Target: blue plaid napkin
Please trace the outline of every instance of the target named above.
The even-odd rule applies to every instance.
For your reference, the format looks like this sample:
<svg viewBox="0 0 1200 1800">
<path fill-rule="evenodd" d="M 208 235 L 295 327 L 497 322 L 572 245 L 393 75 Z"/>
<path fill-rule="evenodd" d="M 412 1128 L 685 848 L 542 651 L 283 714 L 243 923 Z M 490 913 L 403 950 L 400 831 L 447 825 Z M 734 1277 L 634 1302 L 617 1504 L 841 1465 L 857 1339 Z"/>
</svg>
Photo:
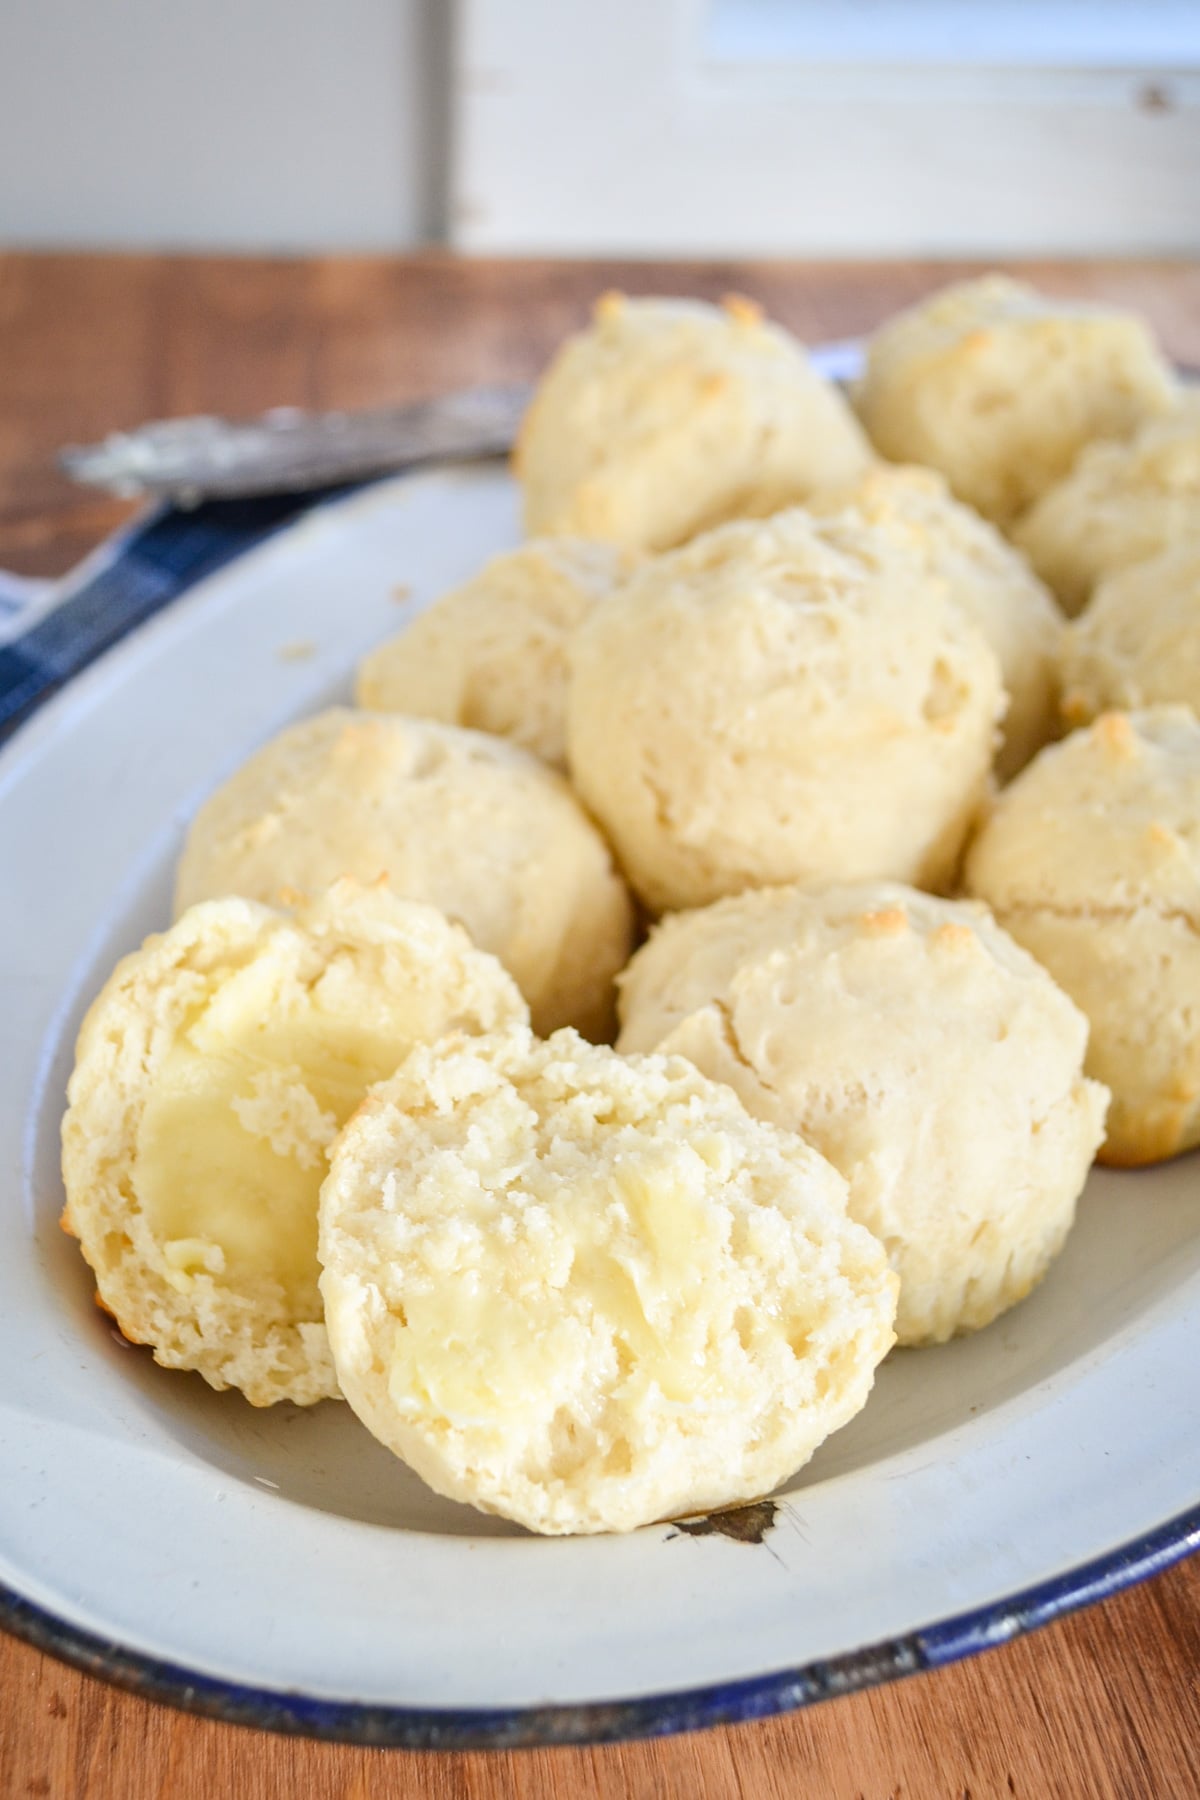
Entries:
<svg viewBox="0 0 1200 1800">
<path fill-rule="evenodd" d="M 33 710 L 120 639 L 206 577 L 260 543 L 315 504 L 349 490 L 342 488 L 297 494 L 208 502 L 189 510 L 159 507 L 105 544 L 62 582 L 48 586 L 5 578 L 0 591 L 0 742 L 4 741 Z"/>
</svg>

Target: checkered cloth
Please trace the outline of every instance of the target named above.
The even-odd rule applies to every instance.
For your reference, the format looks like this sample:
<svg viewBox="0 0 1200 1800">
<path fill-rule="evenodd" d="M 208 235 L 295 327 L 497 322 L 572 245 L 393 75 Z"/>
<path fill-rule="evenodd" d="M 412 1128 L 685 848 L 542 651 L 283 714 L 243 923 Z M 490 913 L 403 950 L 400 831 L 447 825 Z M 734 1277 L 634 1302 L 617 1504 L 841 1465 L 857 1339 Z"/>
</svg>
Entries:
<svg viewBox="0 0 1200 1800">
<path fill-rule="evenodd" d="M 44 701 L 119 640 L 207 576 L 234 560 L 320 501 L 346 489 L 209 502 L 190 510 L 158 507 L 105 544 L 62 582 L 45 584 L 0 575 L 0 743 Z"/>
</svg>

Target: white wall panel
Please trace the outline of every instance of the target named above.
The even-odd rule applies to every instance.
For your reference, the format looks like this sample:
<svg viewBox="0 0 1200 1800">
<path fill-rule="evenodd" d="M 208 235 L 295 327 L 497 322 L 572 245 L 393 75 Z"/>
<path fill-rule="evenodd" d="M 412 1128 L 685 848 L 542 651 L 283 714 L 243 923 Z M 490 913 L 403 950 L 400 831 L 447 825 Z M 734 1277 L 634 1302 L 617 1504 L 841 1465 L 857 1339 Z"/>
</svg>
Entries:
<svg viewBox="0 0 1200 1800">
<path fill-rule="evenodd" d="M 443 0 L 0 0 L 0 240 L 10 243 L 261 249 L 394 248 L 431 234 L 438 221 Z"/>
<path fill-rule="evenodd" d="M 918 64 L 863 60 L 863 35 L 837 34 L 837 15 L 871 12 L 860 0 L 825 0 L 809 56 L 802 30 L 810 5 L 692 0 L 462 0 L 456 95 L 452 238 L 470 251 L 667 254 L 1050 254 L 1194 252 L 1200 248 L 1200 71 L 1189 61 L 1196 36 L 1193 0 L 1173 37 L 1162 24 L 1166 0 L 1147 0 L 1160 32 L 1128 30 L 1096 64 L 1093 24 L 1077 0 L 1078 64 L 1065 21 L 1050 53 L 1044 28 L 1023 59 L 981 36 L 980 56 Z M 1017 30 L 1020 22 L 1000 0 L 957 0 L 958 16 Z M 937 4 L 879 0 L 874 10 L 895 37 L 896 18 L 912 13 L 932 32 Z M 1121 65 L 1137 48 L 1138 66 Z"/>
</svg>

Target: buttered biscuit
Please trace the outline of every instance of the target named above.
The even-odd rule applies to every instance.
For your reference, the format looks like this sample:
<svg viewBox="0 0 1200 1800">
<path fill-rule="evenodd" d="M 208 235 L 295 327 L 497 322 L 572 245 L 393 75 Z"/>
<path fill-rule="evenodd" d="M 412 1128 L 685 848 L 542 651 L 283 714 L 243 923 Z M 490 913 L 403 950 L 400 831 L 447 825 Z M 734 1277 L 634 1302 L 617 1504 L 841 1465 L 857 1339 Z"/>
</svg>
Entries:
<svg viewBox="0 0 1200 1800">
<path fill-rule="evenodd" d="M 1081 448 L 1092 439 L 1127 437 L 1145 418 L 1167 411 L 1174 394 L 1174 380 L 1141 319 L 1096 305 L 1045 298 L 1023 283 L 995 275 L 950 286 L 887 322 L 870 340 L 866 371 L 855 399 L 874 446 L 890 459 L 928 465 L 944 473 L 957 496 L 1004 525 L 1066 474 Z"/>
<path fill-rule="evenodd" d="M 338 1393 L 317 1284 L 317 1200 L 330 1146 L 371 1082 L 390 1075 L 416 1041 L 448 1031 L 479 1032 L 522 1019 L 526 1011 L 515 986 L 494 959 L 473 949 L 464 933 L 431 909 L 342 884 L 322 901 L 289 917 L 240 898 L 204 903 L 121 961 L 93 1005 L 80 1032 L 63 1130 L 64 1220 L 95 1272 L 99 1298 L 131 1340 L 148 1344 L 166 1367 L 198 1370 L 214 1388 L 237 1387 L 257 1406 L 285 1399 L 307 1404 Z"/>
<path fill-rule="evenodd" d="M 850 1214 L 882 1241 L 901 1283 L 896 1332 L 902 1344 L 926 1343 L 984 1326 L 1038 1282 L 1066 1237 L 1102 1128 L 1106 1093 L 1082 1074 L 1087 1021 L 1050 979 L 978 906 L 939 900 L 895 884 L 865 884 L 812 894 L 793 888 L 753 892 L 662 923 L 621 978 L 622 1050 L 680 1054 L 735 1090 L 753 1114 L 796 1131 L 847 1176 Z"/>
<path fill-rule="evenodd" d="M 1100 581 L 1086 610 L 1067 631 L 1063 660 L 1063 711 L 1072 724 L 1086 723 L 1107 710 L 1132 710 L 1153 704 L 1178 702 L 1200 714 L 1200 529 L 1194 541 L 1118 571 Z"/>
<path fill-rule="evenodd" d="M 801 345 L 744 300 L 728 300 L 722 308 L 682 300 L 630 300 L 612 293 L 597 303 L 591 328 L 567 341 L 542 379 L 519 435 L 516 458 L 528 534 L 574 534 L 652 550 L 667 549 L 730 517 L 767 515 L 829 484 L 851 480 L 871 459 L 869 446 L 851 410 L 837 390 L 814 371 Z"/>
<path fill-rule="evenodd" d="M 654 912 L 705 903 L 723 894 L 790 879 L 816 886 L 847 878 L 892 875 L 930 886 L 948 881 L 985 788 L 1003 699 L 998 662 L 980 635 L 892 532 L 848 513 L 820 519 L 796 508 L 763 522 L 730 524 L 648 564 L 593 613 L 574 638 L 568 705 L 568 756 L 574 783 L 610 835 L 631 884 Z"/>
<path fill-rule="evenodd" d="M 377 1089 L 339 1141 L 321 1197 L 321 1281 L 334 1356 L 345 1396 L 369 1428 L 439 1492 L 547 1533 L 614 1531 L 760 1496 L 798 1468 L 825 1437 L 861 1409 L 892 1336 L 896 1286 L 879 1245 L 846 1217 L 845 1185 L 828 1163 L 793 1136 L 751 1119 L 735 1096 L 676 1058 L 622 1058 L 563 1030 L 544 1045 L 520 1030 L 416 1050 L 392 1081 Z"/>
<path fill-rule="evenodd" d="M 1158 1161 L 1200 1143 L 1200 747 L 1200 723 L 1181 707 L 1162 707 L 1128 715 L 1113 712 L 1042 753 L 999 799 L 992 817 L 972 847 L 966 871 L 970 889 L 988 902 L 1007 929 L 1044 965 L 1090 1020 L 1087 1070 L 1113 1090 L 1102 1160 L 1120 1165 Z"/>
<path fill-rule="evenodd" d="M 590 610 L 631 569 L 632 557 L 613 546 L 564 538 L 540 540 L 494 557 L 474 579 L 435 602 L 404 631 L 373 652 L 360 664 L 355 699 L 365 708 L 431 718 L 505 737 L 559 768 L 565 763 L 565 698 L 568 639 Z"/>
<path fill-rule="evenodd" d="M 968 620 L 979 629 L 997 657 L 1008 700 L 996 770 L 1005 780 L 1017 772 L 1056 732 L 1061 617 L 1051 597 L 1021 556 L 986 519 L 953 498 L 944 477 L 930 469 L 880 465 L 868 472 L 857 485 L 812 502 L 812 511 L 826 512 L 849 507 L 873 524 L 889 531 L 920 557 L 931 579 L 942 583 Z"/>
<path fill-rule="evenodd" d="M 1127 442 L 1094 444 L 1084 450 L 1070 472 L 1015 524 L 1012 535 L 1071 616 L 1079 612 L 1100 578 L 1171 548 L 1200 548 L 1200 396 L 1191 395 L 1167 416 L 1149 421 Z"/>
<path fill-rule="evenodd" d="M 568 1021 L 591 1035 L 611 1030 L 613 978 L 630 953 L 633 925 L 631 904 L 605 844 L 564 781 L 533 757 L 493 737 L 426 721 L 338 708 L 292 726 L 263 747 L 203 805 L 189 832 L 177 877 L 177 911 L 203 898 L 233 893 L 270 902 L 291 891 L 315 896 L 344 874 L 368 883 L 384 877 L 396 893 L 434 905 L 463 924 L 473 940 L 505 963 L 530 1003 L 536 1028 L 544 1032 Z"/>
</svg>

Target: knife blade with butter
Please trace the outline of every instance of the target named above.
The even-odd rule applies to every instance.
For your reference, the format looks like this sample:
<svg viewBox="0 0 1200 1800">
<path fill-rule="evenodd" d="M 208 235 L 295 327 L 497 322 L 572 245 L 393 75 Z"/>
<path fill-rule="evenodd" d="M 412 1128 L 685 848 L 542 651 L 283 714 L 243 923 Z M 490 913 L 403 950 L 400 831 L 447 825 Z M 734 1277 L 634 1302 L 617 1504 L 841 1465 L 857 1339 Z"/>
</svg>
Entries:
<svg viewBox="0 0 1200 1800">
<path fill-rule="evenodd" d="M 419 463 L 502 454 L 510 449 L 532 390 L 515 386 L 472 388 L 406 406 L 359 412 L 310 413 L 296 408 L 278 408 L 246 423 L 201 416 L 153 422 L 127 432 L 112 433 L 97 445 L 66 448 L 59 456 L 60 465 L 76 481 L 126 497 L 142 495 L 168 499 L 185 507 L 207 499 L 307 491 L 352 482 Z"/>
</svg>

